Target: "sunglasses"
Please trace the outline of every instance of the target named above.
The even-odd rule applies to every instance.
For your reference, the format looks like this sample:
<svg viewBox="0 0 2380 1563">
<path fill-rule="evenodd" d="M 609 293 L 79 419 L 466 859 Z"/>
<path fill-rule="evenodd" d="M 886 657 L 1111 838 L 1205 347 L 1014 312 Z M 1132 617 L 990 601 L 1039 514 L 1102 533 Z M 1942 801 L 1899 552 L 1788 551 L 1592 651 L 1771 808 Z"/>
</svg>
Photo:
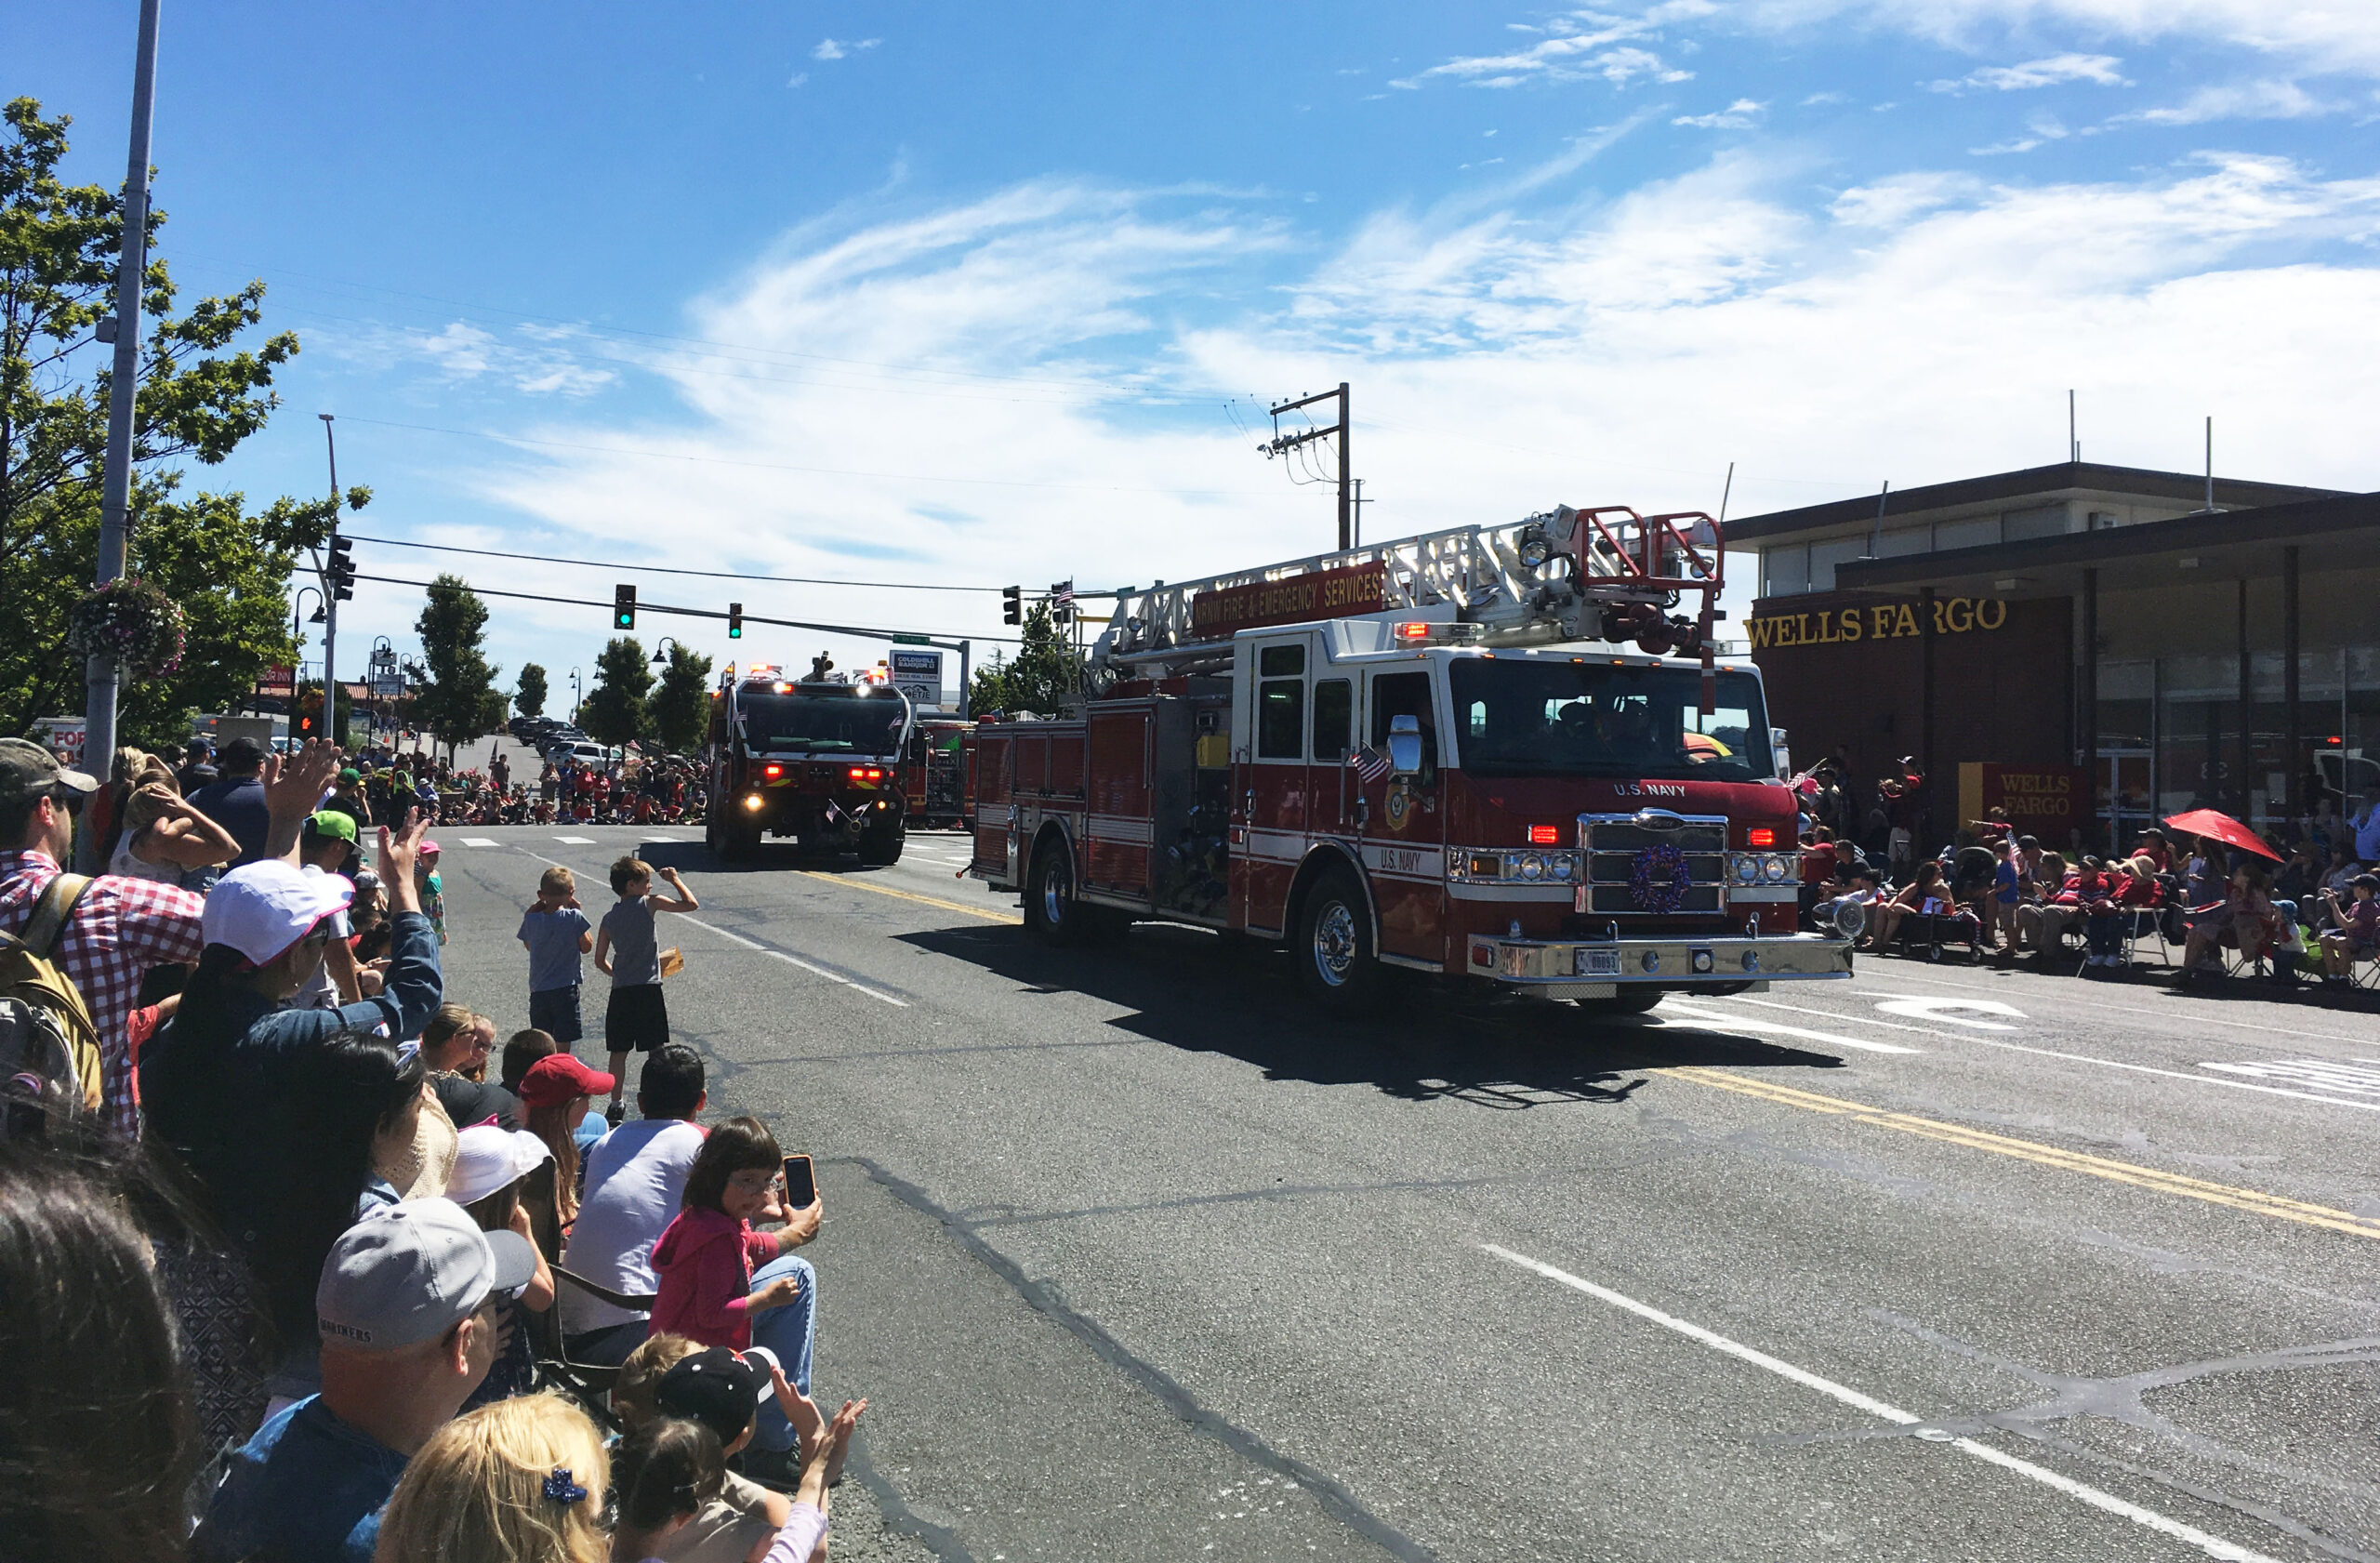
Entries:
<svg viewBox="0 0 2380 1563">
<path fill-rule="evenodd" d="M 78 790 L 63 788 L 51 789 L 50 800 L 71 817 L 78 818 L 89 796 Z"/>
</svg>

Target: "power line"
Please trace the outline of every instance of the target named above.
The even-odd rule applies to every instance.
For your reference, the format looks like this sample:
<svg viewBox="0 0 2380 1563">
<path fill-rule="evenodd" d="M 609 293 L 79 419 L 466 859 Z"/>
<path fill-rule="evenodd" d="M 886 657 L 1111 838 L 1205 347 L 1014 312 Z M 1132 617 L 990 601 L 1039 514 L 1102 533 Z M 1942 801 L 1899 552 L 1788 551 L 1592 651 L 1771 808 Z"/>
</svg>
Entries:
<svg viewBox="0 0 2380 1563">
<path fill-rule="evenodd" d="M 885 639 L 897 634 L 920 634 L 1006 643 L 1022 643 L 1015 638 L 940 630 L 896 629 L 774 618 L 747 612 L 743 622 L 814 630 L 867 639 Z M 475 595 L 574 605 L 608 608 L 615 606 L 613 602 L 496 589 L 467 585 L 466 589 Z M 724 611 L 706 610 L 641 602 L 635 604 L 639 612 L 722 620 L 729 616 Z M 358 580 L 430 589 L 438 583 L 359 574 Z"/>
<path fill-rule="evenodd" d="M 595 452 L 607 455 L 685 462 L 694 464 L 913 482 L 1099 493 L 1153 494 L 1183 497 L 1268 497 L 1268 491 L 1139 487 L 1118 484 L 1091 484 L 959 477 L 826 468 L 641 450 L 609 445 L 536 439 L 524 436 L 412 424 L 341 414 L 343 422 L 481 439 L 513 444 Z"/>
<path fill-rule="evenodd" d="M 991 593 L 1001 589 L 994 587 L 784 576 L 728 571 L 714 571 L 545 555 L 346 534 L 352 541 L 392 547 L 617 571 L 665 574 L 722 579 L 837 587 Z"/>
</svg>

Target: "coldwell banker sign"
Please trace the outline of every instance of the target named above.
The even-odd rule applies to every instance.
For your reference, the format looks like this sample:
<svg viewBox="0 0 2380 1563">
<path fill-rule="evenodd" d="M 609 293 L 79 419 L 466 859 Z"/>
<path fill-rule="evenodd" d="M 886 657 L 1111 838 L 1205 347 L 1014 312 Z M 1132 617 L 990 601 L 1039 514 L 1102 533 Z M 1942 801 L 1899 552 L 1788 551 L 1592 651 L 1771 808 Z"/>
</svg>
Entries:
<svg viewBox="0 0 2380 1563">
<path fill-rule="evenodd" d="M 938 707 L 943 704 L 943 652 L 939 650 L 919 650 L 895 647 L 890 654 L 891 682 L 916 705 Z"/>
</svg>

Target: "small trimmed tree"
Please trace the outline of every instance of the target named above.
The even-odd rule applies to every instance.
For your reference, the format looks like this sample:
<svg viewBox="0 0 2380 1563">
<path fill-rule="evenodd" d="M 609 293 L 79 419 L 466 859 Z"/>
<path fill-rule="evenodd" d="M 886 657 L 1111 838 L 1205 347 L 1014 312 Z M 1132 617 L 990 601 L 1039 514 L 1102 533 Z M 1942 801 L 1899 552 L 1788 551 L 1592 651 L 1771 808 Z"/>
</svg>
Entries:
<svg viewBox="0 0 2380 1563">
<path fill-rule="evenodd" d="M 527 717 L 542 716 L 549 692 L 547 670 L 537 664 L 530 663 L 522 665 L 518 679 L 518 687 L 512 702 L 516 713 Z"/>
<path fill-rule="evenodd" d="M 631 636 L 611 639 L 597 658 L 597 682 L 588 693 L 581 711 L 580 723 L 592 739 L 606 745 L 622 745 L 649 735 L 652 720 L 646 698 L 652 683 L 648 662 L 640 642 Z"/>
</svg>

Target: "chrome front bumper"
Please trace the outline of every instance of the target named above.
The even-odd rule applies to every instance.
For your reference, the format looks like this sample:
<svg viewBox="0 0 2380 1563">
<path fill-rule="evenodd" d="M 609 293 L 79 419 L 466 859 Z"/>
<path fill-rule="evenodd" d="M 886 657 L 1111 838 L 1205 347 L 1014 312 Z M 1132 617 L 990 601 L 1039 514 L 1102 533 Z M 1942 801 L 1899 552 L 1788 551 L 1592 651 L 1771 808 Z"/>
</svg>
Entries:
<svg viewBox="0 0 2380 1563">
<path fill-rule="evenodd" d="M 1468 939 L 1465 969 L 1470 975 L 1544 997 L 1572 999 L 1614 997 L 1621 988 L 1651 987 L 1682 991 L 1723 987 L 1739 991 L 1747 984 L 1849 977 L 1851 974 L 1850 942 L 1807 933 L 1768 937 L 1653 937 L 1607 941 L 1531 941 L 1474 934 Z"/>
</svg>

